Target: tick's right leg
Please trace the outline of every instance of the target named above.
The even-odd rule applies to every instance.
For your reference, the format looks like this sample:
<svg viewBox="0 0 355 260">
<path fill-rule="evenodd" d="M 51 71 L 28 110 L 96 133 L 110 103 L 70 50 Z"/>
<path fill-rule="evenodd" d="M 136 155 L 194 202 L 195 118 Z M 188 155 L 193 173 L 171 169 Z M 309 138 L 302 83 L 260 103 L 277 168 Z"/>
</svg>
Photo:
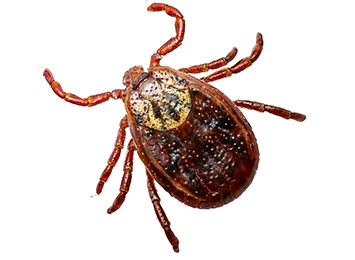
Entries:
<svg viewBox="0 0 355 260">
<path fill-rule="evenodd" d="M 206 82 L 209 82 L 231 76 L 233 74 L 238 73 L 244 70 L 250 66 L 257 60 L 261 53 L 263 48 L 263 39 L 261 34 L 257 32 L 256 43 L 251 53 L 248 57 L 242 59 L 236 63 L 236 64 L 229 68 L 227 67 L 215 72 L 212 74 L 202 78 L 200 79 Z"/>
<path fill-rule="evenodd" d="M 185 27 L 185 22 L 183 18 L 183 16 L 180 12 L 180 11 L 173 7 L 162 3 L 154 3 L 149 6 L 147 10 L 150 11 L 164 11 L 169 15 L 176 18 L 175 24 L 176 36 L 175 36 L 170 39 L 157 50 L 157 52 L 152 55 L 150 63 L 150 67 L 157 66 L 159 66 L 161 58 L 181 45 L 184 37 Z"/>
<path fill-rule="evenodd" d="M 54 92 L 61 98 L 68 102 L 78 105 L 83 106 L 93 106 L 109 100 L 110 97 L 114 99 L 118 99 L 122 97 L 124 92 L 123 90 L 115 90 L 111 92 L 107 92 L 90 96 L 87 98 L 81 98 L 73 94 L 64 92 L 60 84 L 56 81 L 55 81 L 53 76 L 50 70 L 49 69 L 45 69 L 43 74 L 45 78 L 51 87 Z"/>
<path fill-rule="evenodd" d="M 234 47 L 227 55 L 227 56 L 211 62 L 198 65 L 191 66 L 187 68 L 182 68 L 178 70 L 187 73 L 197 73 L 206 72 L 210 70 L 211 69 L 216 69 L 226 65 L 228 63 L 235 57 L 238 51 L 236 47 Z"/>
<path fill-rule="evenodd" d="M 259 102 L 244 100 L 237 100 L 233 102 L 239 107 L 245 108 L 258 111 L 259 112 L 268 112 L 274 115 L 279 116 L 285 119 L 292 119 L 301 122 L 305 120 L 306 116 L 302 114 L 296 112 L 292 112 L 286 109 L 261 103 Z"/>
</svg>

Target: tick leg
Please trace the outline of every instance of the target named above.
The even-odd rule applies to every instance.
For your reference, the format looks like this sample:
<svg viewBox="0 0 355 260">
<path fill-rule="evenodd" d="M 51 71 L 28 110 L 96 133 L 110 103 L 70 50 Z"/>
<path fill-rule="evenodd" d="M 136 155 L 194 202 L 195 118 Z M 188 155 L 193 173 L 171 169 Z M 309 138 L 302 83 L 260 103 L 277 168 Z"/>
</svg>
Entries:
<svg viewBox="0 0 355 260">
<path fill-rule="evenodd" d="M 228 68 L 229 67 L 219 70 L 212 74 L 200 79 L 206 82 L 209 82 L 231 76 L 233 74 L 238 73 L 242 71 L 250 66 L 257 60 L 261 53 L 263 48 L 263 39 L 261 34 L 257 32 L 256 43 L 256 44 L 253 49 L 250 56 L 242 59 L 234 65 L 232 67 Z"/>
<path fill-rule="evenodd" d="M 211 62 L 198 65 L 196 65 L 186 68 L 182 68 L 178 70 L 187 73 L 197 73 L 206 72 L 210 70 L 211 69 L 216 69 L 226 65 L 228 63 L 235 57 L 238 51 L 236 47 L 234 47 L 227 55 L 227 56 L 216 60 Z"/>
<path fill-rule="evenodd" d="M 120 156 L 121 151 L 124 146 L 124 143 L 126 135 L 125 129 L 128 127 L 128 118 L 127 116 L 128 115 L 124 116 L 120 122 L 120 125 L 115 143 L 115 147 L 110 156 L 106 167 L 102 173 L 100 177 L 100 180 L 97 185 L 96 192 L 99 195 L 102 191 L 104 185 L 108 179 L 111 174 L 113 169 L 117 162 Z"/>
<path fill-rule="evenodd" d="M 111 97 L 112 98 L 117 99 L 122 97 L 124 92 L 123 90 L 115 90 L 111 92 L 107 92 L 99 94 L 89 96 L 88 98 L 82 98 L 77 96 L 73 94 L 64 92 L 60 84 L 56 81 L 54 79 L 53 75 L 49 69 L 45 69 L 43 74 L 45 78 L 51 87 L 55 94 L 56 94 L 61 98 L 70 103 L 71 103 L 82 106 L 93 106 L 102 103 L 106 101 Z"/>
<path fill-rule="evenodd" d="M 261 112 L 268 112 L 274 115 L 279 116 L 286 119 L 292 119 L 301 122 L 305 120 L 306 116 L 302 114 L 294 112 L 292 112 L 283 108 L 278 107 L 265 104 L 257 102 L 245 100 L 237 100 L 233 102 L 239 107 L 245 108 L 258 111 Z"/>
<path fill-rule="evenodd" d="M 128 145 L 128 150 L 125 161 L 123 169 L 124 173 L 121 182 L 120 188 L 120 192 L 114 201 L 112 206 L 107 210 L 107 213 L 110 214 L 116 211 L 122 205 L 129 190 L 132 176 L 131 175 L 133 168 L 133 155 L 136 148 L 132 138 Z"/>
<path fill-rule="evenodd" d="M 151 176 L 147 170 L 147 185 L 150 197 L 157 217 L 167 237 L 175 252 L 179 252 L 179 241 L 178 239 L 173 232 L 170 227 L 170 223 L 161 205 L 160 204 L 160 198 L 158 195 L 156 188 L 154 184 L 154 180 Z"/>
<path fill-rule="evenodd" d="M 159 3 L 153 3 L 153 4 L 149 6 L 147 10 L 150 11 L 164 11 L 169 15 L 176 18 L 175 24 L 176 36 L 170 39 L 157 50 L 157 52 L 152 55 L 150 63 L 150 67 L 157 66 L 159 66 L 160 61 L 164 55 L 165 55 L 172 51 L 182 44 L 183 38 L 184 38 L 185 26 L 185 22 L 183 18 L 183 16 L 180 12 L 180 11 L 173 7 L 165 4 Z"/>
</svg>

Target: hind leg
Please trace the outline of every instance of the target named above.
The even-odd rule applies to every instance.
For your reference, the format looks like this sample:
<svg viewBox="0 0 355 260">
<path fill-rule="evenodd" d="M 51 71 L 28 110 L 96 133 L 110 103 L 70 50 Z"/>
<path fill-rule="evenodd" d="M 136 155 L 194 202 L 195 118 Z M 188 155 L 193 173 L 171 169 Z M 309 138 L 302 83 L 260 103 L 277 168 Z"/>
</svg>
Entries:
<svg viewBox="0 0 355 260">
<path fill-rule="evenodd" d="M 157 217 L 160 223 L 162 228 L 163 228 L 167 238 L 172 246 L 175 252 L 179 252 L 179 241 L 178 239 L 173 232 L 170 227 L 170 223 L 161 205 L 160 204 L 160 198 L 158 194 L 154 184 L 154 180 L 147 171 L 147 185 L 149 194 L 155 211 Z"/>
<path fill-rule="evenodd" d="M 96 192 L 99 195 L 102 191 L 104 185 L 110 176 L 112 172 L 112 171 L 120 157 L 121 151 L 124 146 L 124 143 L 126 135 L 125 129 L 128 127 L 128 118 L 126 114 L 120 122 L 120 125 L 115 143 L 114 149 L 111 154 L 108 161 L 107 160 L 107 165 L 100 177 L 100 179 L 97 185 Z"/>
<path fill-rule="evenodd" d="M 128 150 L 125 161 L 124 166 L 124 172 L 121 183 L 120 187 L 120 191 L 118 195 L 115 199 L 112 206 L 107 210 L 107 213 L 110 214 L 116 211 L 122 205 L 129 190 L 131 182 L 132 175 L 131 175 L 133 168 L 133 157 L 135 149 L 135 145 L 133 141 L 133 139 L 131 139 L 128 145 Z"/>
</svg>

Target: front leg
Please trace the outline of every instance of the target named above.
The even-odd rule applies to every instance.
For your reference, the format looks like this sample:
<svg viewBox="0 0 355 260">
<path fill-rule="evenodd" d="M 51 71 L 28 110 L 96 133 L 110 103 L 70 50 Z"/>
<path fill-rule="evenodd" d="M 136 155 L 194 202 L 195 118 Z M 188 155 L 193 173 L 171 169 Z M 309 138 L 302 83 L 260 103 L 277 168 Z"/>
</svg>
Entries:
<svg viewBox="0 0 355 260">
<path fill-rule="evenodd" d="M 115 99 L 122 98 L 124 91 L 122 90 L 115 90 L 111 92 L 107 92 L 99 94 L 89 96 L 88 98 L 83 98 L 79 97 L 74 94 L 65 92 L 57 81 L 55 81 L 53 75 L 49 69 L 45 69 L 43 74 L 45 78 L 51 87 L 55 94 L 66 101 L 73 104 L 81 106 L 88 106 L 90 107 L 104 102 L 108 100 L 111 98 Z"/>
<path fill-rule="evenodd" d="M 165 11 L 168 15 L 173 17 L 176 18 L 175 24 L 176 36 L 175 36 L 170 39 L 160 47 L 157 51 L 157 52 L 152 55 L 150 63 L 150 67 L 158 66 L 160 65 L 160 61 L 164 55 L 168 54 L 169 53 L 181 45 L 184 37 L 185 29 L 185 19 L 184 21 L 183 16 L 180 12 L 180 11 L 173 7 L 162 3 L 154 3 L 149 6 L 147 10 L 150 11 Z"/>
</svg>

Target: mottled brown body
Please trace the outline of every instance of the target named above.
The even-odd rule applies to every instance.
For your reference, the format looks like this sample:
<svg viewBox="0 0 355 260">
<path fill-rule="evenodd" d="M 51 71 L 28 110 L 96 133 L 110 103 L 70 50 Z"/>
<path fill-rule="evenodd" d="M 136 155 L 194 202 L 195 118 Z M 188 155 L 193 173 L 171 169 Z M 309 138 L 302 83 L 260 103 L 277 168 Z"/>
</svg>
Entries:
<svg viewBox="0 0 355 260">
<path fill-rule="evenodd" d="M 131 132 L 136 144 L 138 154 L 150 173 L 166 191 L 179 200 L 192 207 L 205 208 L 219 207 L 238 197 L 250 184 L 255 174 L 258 163 L 259 155 L 256 141 L 250 126 L 235 104 L 222 93 L 215 88 L 195 78 L 167 67 L 153 68 L 148 71 L 151 73 L 164 70 L 176 75 L 187 82 L 191 94 L 192 108 L 185 122 L 178 127 L 167 131 L 158 131 L 138 123 L 135 117 L 131 114 L 130 107 L 126 105 Z M 126 101 L 130 99 L 130 89 L 128 88 Z"/>
<path fill-rule="evenodd" d="M 114 148 L 102 173 L 95 192 L 100 195 L 118 160 L 124 147 L 127 127 L 129 128 L 132 136 L 127 145 L 127 153 L 123 169 L 123 175 L 118 195 L 107 212 L 111 214 L 120 208 L 128 194 L 132 179 L 134 152 L 136 151 L 146 167 L 147 183 L 148 192 L 156 215 L 174 251 L 179 253 L 179 241 L 170 227 L 170 223 L 160 203 L 160 198 L 153 182 L 156 181 L 175 198 L 189 206 L 199 208 L 211 208 L 223 206 L 241 195 L 253 180 L 258 165 L 259 155 L 257 143 L 251 128 L 238 107 L 269 113 L 287 119 L 291 119 L 302 122 L 306 119 L 305 115 L 258 102 L 243 100 L 232 101 L 222 93 L 208 83 L 236 74 L 251 66 L 259 57 L 263 48 L 263 39 L 261 34 L 257 33 L 255 45 L 250 55 L 240 60 L 234 66 L 221 68 L 233 60 L 237 54 L 237 48 L 233 48 L 226 56 L 213 61 L 176 70 L 160 65 L 161 58 L 182 44 L 185 31 L 185 21 L 182 14 L 174 7 L 160 3 L 154 3 L 148 7 L 148 11 L 162 11 L 175 18 L 175 27 L 176 35 L 163 44 L 151 57 L 148 72 L 141 66 L 135 66 L 126 71 L 123 77 L 124 89 L 118 89 L 84 98 L 65 92 L 49 70 L 45 69 L 44 76 L 56 95 L 67 102 L 82 106 L 94 106 L 110 99 L 123 99 L 127 113 L 120 122 Z M 189 74 L 205 72 L 213 69 L 220 69 L 204 78 L 197 79 Z"/>
</svg>

